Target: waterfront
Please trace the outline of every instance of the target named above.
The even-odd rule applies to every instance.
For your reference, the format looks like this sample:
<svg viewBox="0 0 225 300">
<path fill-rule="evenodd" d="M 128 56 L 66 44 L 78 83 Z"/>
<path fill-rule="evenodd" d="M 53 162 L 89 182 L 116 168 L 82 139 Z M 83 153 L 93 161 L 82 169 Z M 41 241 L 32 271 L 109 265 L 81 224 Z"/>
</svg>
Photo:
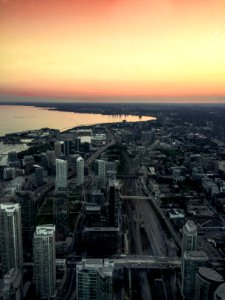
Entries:
<svg viewBox="0 0 225 300">
<path fill-rule="evenodd" d="M 28 106 L 4 105 L 0 105 L 0 136 L 10 133 L 19 132 L 29 130 L 39 129 L 47 127 L 61 130 L 64 130 L 78 126 L 92 125 L 96 124 L 111 123 L 122 122 L 124 119 L 128 122 L 134 122 L 141 121 L 154 120 L 154 117 L 142 116 L 142 117 L 131 115 L 108 115 L 85 113 L 81 113 L 65 112 L 45 109 L 43 108 Z"/>
</svg>

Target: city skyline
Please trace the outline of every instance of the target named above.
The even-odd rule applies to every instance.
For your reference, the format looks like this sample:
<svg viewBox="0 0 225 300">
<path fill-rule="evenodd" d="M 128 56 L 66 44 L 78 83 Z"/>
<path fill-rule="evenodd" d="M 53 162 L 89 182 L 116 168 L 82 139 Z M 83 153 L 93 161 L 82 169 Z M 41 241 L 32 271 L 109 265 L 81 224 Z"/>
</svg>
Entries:
<svg viewBox="0 0 225 300">
<path fill-rule="evenodd" d="M 148 101 L 163 102 L 179 102 L 181 98 L 186 97 L 186 102 L 223 102 L 225 93 L 225 60 L 224 56 L 225 48 L 225 3 L 221 0 L 201 2 L 197 1 L 179 2 L 175 0 L 156 1 L 118 0 L 107 2 L 101 0 L 89 1 L 57 1 L 39 2 L 32 0 L 25 4 L 22 0 L 13 1 L 7 0 L 1 0 L 0 5 L 1 44 L 0 49 L 1 64 L 0 83 L 0 92 L 1 98 L 6 98 L 11 95 L 22 97 L 26 96 L 74 99 L 92 101 L 121 101 L 117 99 L 128 99 L 134 102 Z"/>
</svg>

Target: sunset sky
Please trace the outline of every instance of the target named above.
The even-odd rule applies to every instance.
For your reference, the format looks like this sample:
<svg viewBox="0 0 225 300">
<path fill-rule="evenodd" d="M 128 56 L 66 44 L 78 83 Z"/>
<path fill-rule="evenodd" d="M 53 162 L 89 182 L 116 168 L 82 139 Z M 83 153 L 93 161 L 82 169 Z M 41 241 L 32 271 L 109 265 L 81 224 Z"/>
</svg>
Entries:
<svg viewBox="0 0 225 300">
<path fill-rule="evenodd" d="M 47 0 L 0 0 L 0 95 L 28 95 L 42 97 L 113 97 L 130 96 L 134 97 L 209 96 L 225 96 L 225 0 Z"/>
</svg>

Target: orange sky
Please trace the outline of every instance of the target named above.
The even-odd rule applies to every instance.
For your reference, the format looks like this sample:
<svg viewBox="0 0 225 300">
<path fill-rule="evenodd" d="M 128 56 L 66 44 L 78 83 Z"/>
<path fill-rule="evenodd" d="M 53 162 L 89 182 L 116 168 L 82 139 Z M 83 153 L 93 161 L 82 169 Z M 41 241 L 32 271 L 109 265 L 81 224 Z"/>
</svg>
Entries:
<svg viewBox="0 0 225 300">
<path fill-rule="evenodd" d="M 77 96 L 154 96 L 225 95 L 225 0 L 47 0 L 0 0 L 0 94 L 70 97 Z"/>
</svg>

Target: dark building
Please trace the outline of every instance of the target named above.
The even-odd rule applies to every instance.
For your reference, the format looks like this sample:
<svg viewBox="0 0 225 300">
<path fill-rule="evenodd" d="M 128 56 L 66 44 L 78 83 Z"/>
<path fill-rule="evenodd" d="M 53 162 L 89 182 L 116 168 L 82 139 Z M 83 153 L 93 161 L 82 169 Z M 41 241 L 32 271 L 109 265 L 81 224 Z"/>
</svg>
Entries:
<svg viewBox="0 0 225 300">
<path fill-rule="evenodd" d="M 8 153 L 8 165 L 11 167 L 19 167 L 20 164 L 17 157 L 17 152 L 15 151 L 11 151 L 9 152 Z"/>
<path fill-rule="evenodd" d="M 23 243 L 24 255 L 27 254 L 28 256 L 32 255 L 32 246 L 33 234 L 35 229 L 36 221 L 36 215 L 35 200 L 32 192 L 28 191 L 21 191 L 16 193 L 16 197 L 15 202 L 20 204 L 21 208 L 22 233 Z"/>
<path fill-rule="evenodd" d="M 85 227 L 83 231 L 83 242 L 84 250 L 87 251 L 88 255 L 92 255 L 96 257 L 104 257 L 108 255 L 111 255 L 116 253 L 119 245 L 119 228 L 115 227 Z"/>
<path fill-rule="evenodd" d="M 22 274 L 20 270 L 13 268 L 8 271 L 8 273 L 4 276 L 3 280 L 3 284 L 1 288 L 0 289 L 0 299 L 3 300 L 22 300 L 23 298 L 23 287 Z"/>
<path fill-rule="evenodd" d="M 35 166 L 35 184 L 39 187 L 43 185 L 44 172 L 44 168 L 39 166 Z"/>
<path fill-rule="evenodd" d="M 118 225 L 119 211 L 119 207 L 118 198 L 116 192 L 116 186 L 114 181 L 110 181 L 109 184 L 109 226 L 113 227 L 117 227 Z"/>
<path fill-rule="evenodd" d="M 78 138 L 75 138 L 74 143 L 74 149 L 77 153 L 78 152 L 80 151 L 80 147 L 81 143 L 80 142 L 80 138 L 76 137 Z"/>
<path fill-rule="evenodd" d="M 69 156 L 71 152 L 72 145 L 72 141 L 70 140 L 65 140 L 64 143 L 63 152 L 66 157 L 70 157 Z"/>
<path fill-rule="evenodd" d="M 209 268 L 204 267 L 200 267 L 196 275 L 195 286 L 195 300 L 209 300 L 213 299 L 214 293 L 218 286 L 224 282 L 222 275 L 215 271 Z"/>
<path fill-rule="evenodd" d="M 54 200 L 53 204 L 54 210 L 54 217 L 56 228 L 56 233 L 61 235 L 65 236 L 68 234 L 69 230 L 69 206 L 68 197 L 66 193 L 61 193 L 59 192 L 54 194 Z"/>
<path fill-rule="evenodd" d="M 113 225 L 114 227 L 116 222 L 115 217 L 115 196 L 116 198 L 115 191 L 115 185 L 112 183 L 110 183 L 109 188 L 109 226 L 113 227 Z"/>
</svg>

